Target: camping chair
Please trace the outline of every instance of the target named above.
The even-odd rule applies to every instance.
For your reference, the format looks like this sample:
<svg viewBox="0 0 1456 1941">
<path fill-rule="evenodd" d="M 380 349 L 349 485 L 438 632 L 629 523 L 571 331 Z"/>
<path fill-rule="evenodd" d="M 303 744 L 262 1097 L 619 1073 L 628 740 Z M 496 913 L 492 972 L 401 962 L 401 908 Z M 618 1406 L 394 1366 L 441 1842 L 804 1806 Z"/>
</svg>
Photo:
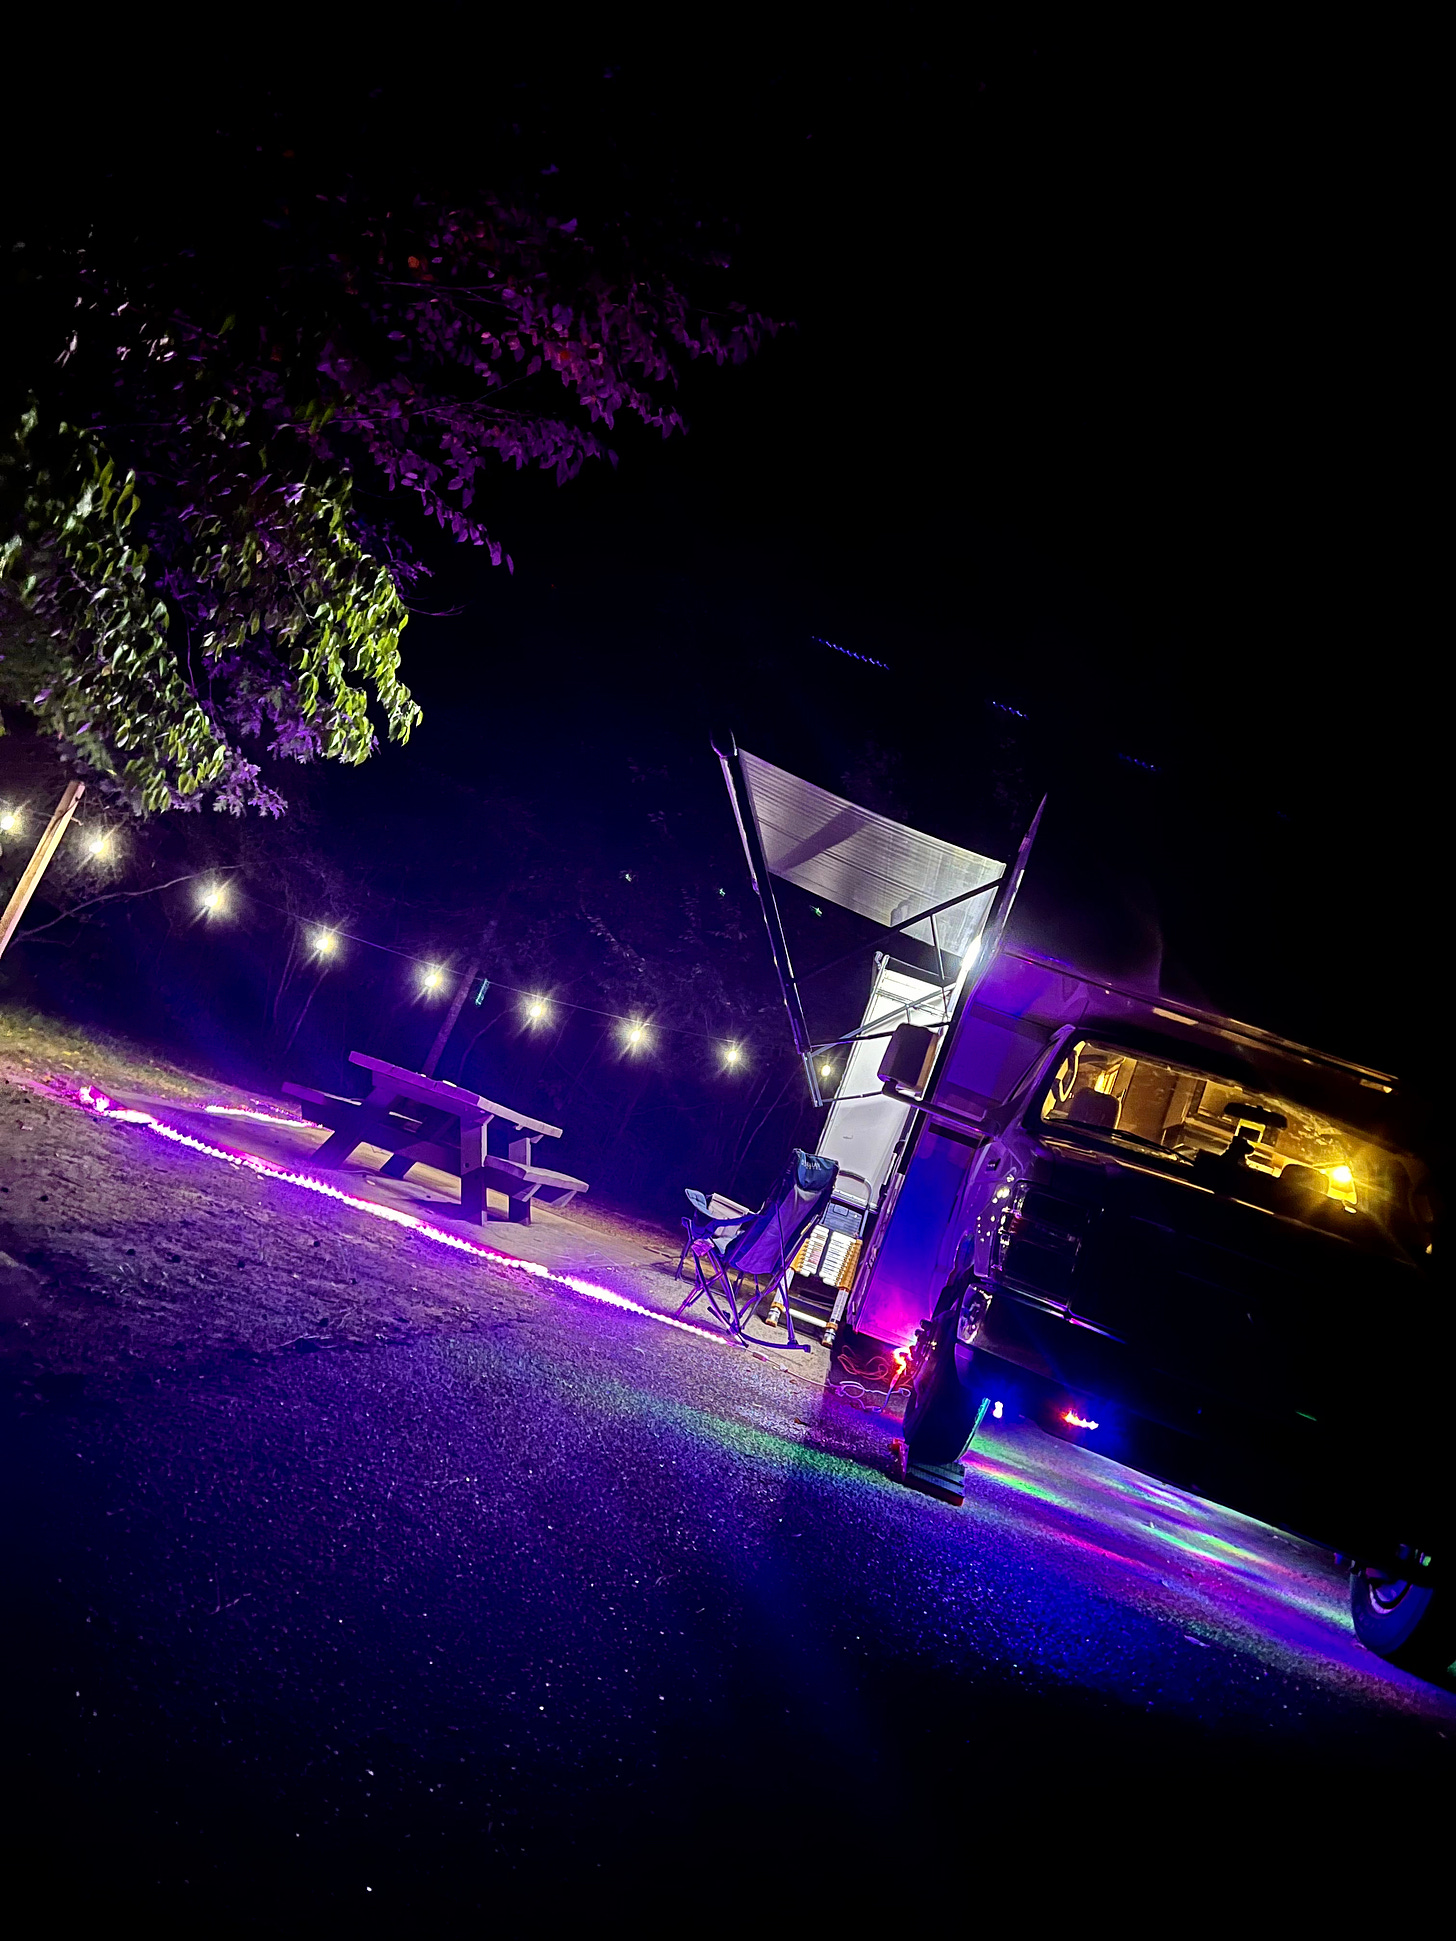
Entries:
<svg viewBox="0 0 1456 1941">
<path fill-rule="evenodd" d="M 741 1224 L 752 1216 L 752 1210 L 715 1193 L 707 1198 L 694 1189 L 685 1189 L 685 1196 L 694 1210 L 693 1214 L 682 1219 L 681 1223 L 686 1236 L 674 1274 L 674 1278 L 680 1278 L 694 1239 L 713 1237 L 714 1232 L 731 1225 Z"/>
<path fill-rule="evenodd" d="M 745 1331 L 748 1319 L 761 1297 L 757 1279 L 768 1274 L 774 1287 L 785 1278 L 803 1235 L 818 1218 L 833 1189 L 838 1172 L 837 1162 L 795 1148 L 784 1173 L 758 1214 L 697 1223 L 705 1230 L 688 1240 L 694 1266 L 694 1287 L 676 1312 L 679 1319 L 700 1296 L 737 1341 L 758 1346 L 783 1345 L 754 1338 Z M 787 1317 L 788 1347 L 809 1352 L 809 1344 L 796 1340 L 791 1315 Z M 754 1278 L 754 1291 L 746 1302 L 742 1296 L 745 1277 Z"/>
</svg>

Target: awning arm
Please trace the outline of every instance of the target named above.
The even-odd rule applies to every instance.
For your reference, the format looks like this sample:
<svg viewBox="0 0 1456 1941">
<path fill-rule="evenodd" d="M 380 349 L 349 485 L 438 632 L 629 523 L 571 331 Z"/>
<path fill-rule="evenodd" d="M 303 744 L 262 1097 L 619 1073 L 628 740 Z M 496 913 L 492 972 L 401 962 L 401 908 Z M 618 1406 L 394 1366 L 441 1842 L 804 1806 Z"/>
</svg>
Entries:
<svg viewBox="0 0 1456 1941">
<path fill-rule="evenodd" d="M 855 957 L 917 924 L 933 917 L 943 911 L 996 888 L 1005 879 L 1002 875 L 909 917 L 900 922 L 883 928 L 872 937 L 805 974 L 804 981 L 821 974 Z"/>
<path fill-rule="evenodd" d="M 878 1038 L 889 1039 L 897 1027 L 888 1022 L 903 1012 L 903 1022 L 914 1022 L 910 1014 L 914 1011 L 923 1008 L 924 999 L 911 998 L 865 1022 L 861 1027 L 838 1038 L 815 1045 L 812 1049 L 815 1056 L 859 1042 Z M 943 1031 L 950 1020 L 942 1019 L 932 1022 L 925 1021 L 927 1030 Z"/>
<path fill-rule="evenodd" d="M 760 904 L 796 1051 L 803 1060 L 813 1102 L 817 1107 L 824 1103 L 813 1061 L 813 1048 L 776 900 L 750 792 L 744 782 L 735 738 L 730 734 L 723 738 L 727 747 L 720 747 L 716 738 L 712 745 L 719 760 L 748 865 L 751 883 Z"/>
</svg>

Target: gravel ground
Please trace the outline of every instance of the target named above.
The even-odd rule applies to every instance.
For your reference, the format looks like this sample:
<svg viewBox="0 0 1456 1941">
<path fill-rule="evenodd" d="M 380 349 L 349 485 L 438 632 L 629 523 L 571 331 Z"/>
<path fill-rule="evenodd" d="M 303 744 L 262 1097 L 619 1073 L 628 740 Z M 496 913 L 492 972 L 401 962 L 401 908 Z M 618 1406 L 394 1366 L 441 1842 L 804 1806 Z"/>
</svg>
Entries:
<svg viewBox="0 0 1456 1941">
<path fill-rule="evenodd" d="M 1308 1910 L 1316 1885 L 1426 1859 L 1421 1828 L 1451 1779 L 1456 1698 L 1377 1664 L 1352 1641 L 1332 1561 L 1309 1547 L 1011 1423 L 975 1452 L 965 1511 L 911 1496 L 889 1477 L 892 1423 L 781 1356 L 756 1357 L 470 1259 L 63 1103 L 76 1076 L 194 1106 L 216 1086 L 12 1020 L 0 1038 L 0 1354 L 3 1358 L 6 1728 L 16 1855 L 45 1887 L 52 1913 L 138 1906 L 214 1929 L 366 1920 L 392 1931 L 428 1913 L 462 1927 L 533 1933 L 567 1918 L 781 1925 L 799 1899 L 819 1919 L 963 1901 L 973 1885 L 1079 1921 L 1149 1895 L 1167 1871 L 1272 1905 L 1273 1870 Z M 651 1238 L 595 1214 L 594 1259 Z"/>
</svg>

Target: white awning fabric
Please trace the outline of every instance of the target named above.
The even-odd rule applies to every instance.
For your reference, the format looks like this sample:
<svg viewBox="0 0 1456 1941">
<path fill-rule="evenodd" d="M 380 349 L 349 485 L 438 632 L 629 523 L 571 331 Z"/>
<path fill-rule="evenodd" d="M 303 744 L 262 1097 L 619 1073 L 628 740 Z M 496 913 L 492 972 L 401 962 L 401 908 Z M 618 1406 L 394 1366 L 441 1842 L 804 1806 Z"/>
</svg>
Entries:
<svg viewBox="0 0 1456 1941">
<path fill-rule="evenodd" d="M 933 837 L 854 804 L 740 749 L 740 763 L 770 872 L 825 900 L 888 927 L 998 878 L 1003 864 Z M 942 911 L 933 919 L 910 926 L 904 934 L 956 958 L 963 957 L 984 923 L 993 899 L 989 893 Z"/>
</svg>

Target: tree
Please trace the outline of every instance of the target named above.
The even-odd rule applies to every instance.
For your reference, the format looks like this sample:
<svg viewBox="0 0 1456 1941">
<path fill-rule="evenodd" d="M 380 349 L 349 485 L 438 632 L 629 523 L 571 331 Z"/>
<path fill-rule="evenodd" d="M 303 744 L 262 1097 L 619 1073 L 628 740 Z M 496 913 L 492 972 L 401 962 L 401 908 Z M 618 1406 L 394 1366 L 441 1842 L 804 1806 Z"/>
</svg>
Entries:
<svg viewBox="0 0 1456 1941">
<path fill-rule="evenodd" d="M 684 426 L 672 399 L 682 358 L 741 362 L 776 326 L 735 304 L 713 311 L 636 254 L 618 229 L 587 240 L 577 223 L 487 196 L 470 208 L 414 197 L 399 208 L 349 184 L 341 194 L 293 192 L 245 242 L 138 262 L 121 249 L 69 251 L 49 290 L 72 293 L 56 379 L 32 399 L 0 460 L 0 700 L 29 709 L 73 764 L 142 812 L 201 805 L 278 814 L 285 801 L 262 776 L 258 756 L 362 763 L 384 733 L 405 742 L 421 714 L 400 674 L 407 594 L 424 569 L 396 521 L 360 509 L 370 486 L 405 495 L 445 533 L 512 567 L 478 504 L 491 465 L 537 466 L 566 483 L 589 458 L 617 459 L 605 438 L 624 417 L 669 435 Z M 703 251 L 684 267 L 697 278 L 727 266 Z"/>
</svg>

